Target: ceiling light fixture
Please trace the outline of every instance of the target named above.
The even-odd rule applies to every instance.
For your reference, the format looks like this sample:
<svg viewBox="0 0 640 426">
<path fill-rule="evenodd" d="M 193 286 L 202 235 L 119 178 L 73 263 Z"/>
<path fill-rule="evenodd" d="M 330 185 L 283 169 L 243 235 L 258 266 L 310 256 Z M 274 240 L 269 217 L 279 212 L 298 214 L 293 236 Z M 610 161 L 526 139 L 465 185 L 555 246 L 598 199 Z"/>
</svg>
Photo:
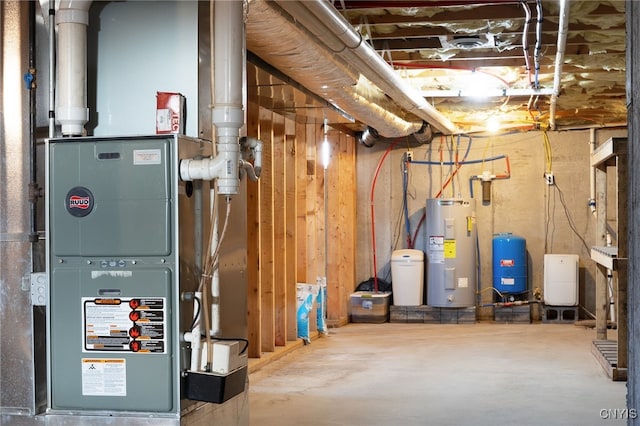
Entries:
<svg viewBox="0 0 640 426">
<path fill-rule="evenodd" d="M 330 161 L 330 147 L 327 134 L 328 128 L 328 121 L 326 118 L 324 121 L 324 136 L 323 141 L 321 147 L 321 153 L 322 163 L 325 170 L 328 168 Z"/>
<path fill-rule="evenodd" d="M 486 124 L 486 130 L 491 133 L 497 133 L 500 129 L 502 125 L 502 124 L 501 120 L 497 117 L 496 116 L 492 116 L 487 119 Z"/>
<path fill-rule="evenodd" d="M 464 49 L 462 50 L 484 48 L 490 49 L 495 47 L 495 37 L 491 34 L 480 34 L 476 35 L 464 35 L 442 36 L 439 37 L 442 48 L 447 49 Z"/>
</svg>

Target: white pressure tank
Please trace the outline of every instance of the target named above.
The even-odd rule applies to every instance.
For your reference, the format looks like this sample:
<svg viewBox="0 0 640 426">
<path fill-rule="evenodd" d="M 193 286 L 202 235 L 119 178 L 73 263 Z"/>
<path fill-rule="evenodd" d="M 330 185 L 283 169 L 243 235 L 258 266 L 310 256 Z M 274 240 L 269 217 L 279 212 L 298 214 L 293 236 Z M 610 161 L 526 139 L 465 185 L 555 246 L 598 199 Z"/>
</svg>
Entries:
<svg viewBox="0 0 640 426">
<path fill-rule="evenodd" d="M 393 300 L 393 304 L 397 306 L 417 306 L 423 304 L 424 280 L 424 254 L 422 250 L 410 249 L 403 249 L 392 252 L 391 265 Z"/>
</svg>

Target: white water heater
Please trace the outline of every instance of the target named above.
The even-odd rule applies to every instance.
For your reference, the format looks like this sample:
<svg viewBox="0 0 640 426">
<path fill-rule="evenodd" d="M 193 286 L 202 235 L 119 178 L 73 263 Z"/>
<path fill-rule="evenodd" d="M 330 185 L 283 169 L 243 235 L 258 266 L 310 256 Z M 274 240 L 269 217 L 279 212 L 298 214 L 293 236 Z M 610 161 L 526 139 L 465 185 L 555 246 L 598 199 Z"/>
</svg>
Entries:
<svg viewBox="0 0 640 426">
<path fill-rule="evenodd" d="M 426 246 L 427 258 L 427 305 L 435 307 L 474 307 L 476 299 L 477 272 L 476 253 L 477 232 L 475 221 L 475 200 L 466 201 L 459 199 L 427 199 Z"/>
</svg>

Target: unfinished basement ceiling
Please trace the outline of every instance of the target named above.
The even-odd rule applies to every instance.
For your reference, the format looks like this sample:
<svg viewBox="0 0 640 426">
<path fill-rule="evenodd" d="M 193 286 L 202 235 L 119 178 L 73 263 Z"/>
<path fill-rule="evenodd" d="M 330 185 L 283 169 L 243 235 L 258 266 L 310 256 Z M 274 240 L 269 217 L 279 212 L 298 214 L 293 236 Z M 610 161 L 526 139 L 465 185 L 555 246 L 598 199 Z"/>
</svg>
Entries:
<svg viewBox="0 0 640 426">
<path fill-rule="evenodd" d="M 573 128 L 626 125 L 625 32 L 624 1 L 568 1 L 565 11 L 566 24 L 566 43 L 557 43 L 562 30 L 560 1 L 467 1 L 445 0 L 419 1 L 359 1 L 333 0 L 333 8 L 393 70 L 407 86 L 434 108 L 436 119 L 446 123 L 439 127 L 427 119 L 437 132 L 452 122 L 456 132 L 484 131 L 487 123 L 498 118 L 502 129 Z M 369 119 L 369 110 L 353 110 L 349 102 L 314 87 L 314 79 L 322 79 L 322 73 L 332 72 L 331 64 L 337 59 L 338 88 L 349 91 L 356 85 L 360 87 L 366 71 L 343 52 L 332 50 L 311 36 L 317 45 L 307 50 L 302 77 L 294 64 L 301 59 L 292 54 L 288 59 L 293 63 L 281 62 L 288 50 L 274 54 L 268 38 L 258 24 L 267 11 L 272 25 L 284 28 L 286 23 L 299 29 L 300 35 L 289 29 L 278 34 L 279 46 L 287 46 L 286 34 L 291 34 L 299 46 L 310 46 L 310 41 L 301 39 L 301 34 L 311 34 L 318 29 L 305 27 L 304 22 L 291 4 L 299 2 L 254 0 L 249 3 L 249 18 L 247 24 L 247 46 L 258 67 L 276 74 L 278 79 L 256 70 L 253 82 L 260 93 L 261 100 L 272 106 L 284 104 L 278 98 L 284 91 L 272 89 L 286 82 L 299 84 L 309 90 L 303 103 L 289 101 L 286 112 L 295 115 L 298 120 L 330 116 L 334 126 L 355 133 L 376 125 L 381 118 Z M 425 119 L 374 80 L 366 91 L 357 90 L 356 109 L 365 101 L 375 104 L 374 113 L 381 108 L 391 113 L 394 119 L 414 125 Z M 476 88 L 489 89 L 491 96 L 480 98 Z M 555 83 L 557 99 L 552 107 Z"/>
</svg>

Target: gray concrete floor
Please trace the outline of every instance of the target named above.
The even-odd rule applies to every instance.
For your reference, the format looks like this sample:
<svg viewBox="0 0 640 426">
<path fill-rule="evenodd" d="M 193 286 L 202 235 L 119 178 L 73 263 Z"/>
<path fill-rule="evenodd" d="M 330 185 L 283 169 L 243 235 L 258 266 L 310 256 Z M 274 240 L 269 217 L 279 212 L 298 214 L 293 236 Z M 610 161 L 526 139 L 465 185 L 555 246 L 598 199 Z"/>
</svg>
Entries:
<svg viewBox="0 0 640 426">
<path fill-rule="evenodd" d="M 383 324 L 352 324 L 332 330 L 330 336 L 321 338 L 250 374 L 250 426 L 314 425 L 365 425 L 369 426 L 420 425 L 572 425 L 625 424 L 626 383 L 611 381 L 591 353 L 591 342 L 595 336 L 595 330 L 564 324 L 492 324 L 443 325 L 387 323 Z M 609 419 L 604 419 L 601 410 L 609 410 Z"/>
</svg>

